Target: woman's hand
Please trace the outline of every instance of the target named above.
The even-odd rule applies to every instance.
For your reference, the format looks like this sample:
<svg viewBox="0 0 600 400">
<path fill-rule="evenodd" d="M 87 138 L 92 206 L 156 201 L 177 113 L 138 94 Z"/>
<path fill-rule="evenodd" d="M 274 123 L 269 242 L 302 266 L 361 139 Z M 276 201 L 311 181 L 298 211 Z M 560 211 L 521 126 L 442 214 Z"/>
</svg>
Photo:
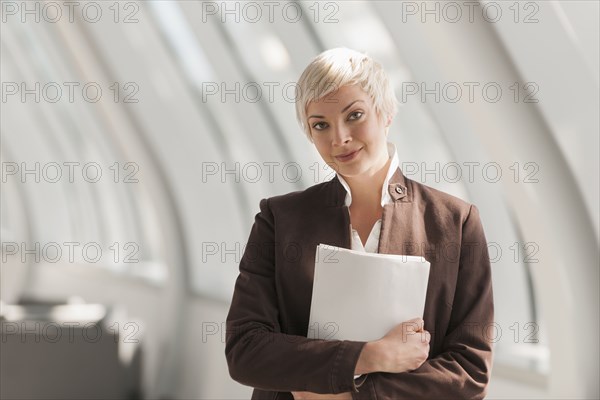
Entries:
<svg viewBox="0 0 600 400">
<path fill-rule="evenodd" d="M 414 370 L 421 366 L 426 360 L 428 356 L 430 348 L 429 344 L 431 337 L 430 333 L 424 329 L 424 321 L 420 318 L 414 318 L 395 326 L 382 338 L 376 341 L 367 343 L 362 351 L 356 366 L 355 374 L 359 374 L 382 371 L 381 372 L 397 373 Z"/>
<path fill-rule="evenodd" d="M 382 339 L 378 340 L 379 348 L 382 352 L 380 362 L 381 372 L 397 373 L 414 370 L 420 367 L 427 359 L 429 353 L 431 336 L 429 332 L 424 329 L 424 321 L 420 318 L 415 318 L 404 322 L 392 328 Z"/>
<path fill-rule="evenodd" d="M 328 400 L 332 399 L 339 400 L 352 400 L 351 392 L 347 392 L 338 394 L 321 394 L 309 392 L 291 392 L 295 400 Z"/>
</svg>

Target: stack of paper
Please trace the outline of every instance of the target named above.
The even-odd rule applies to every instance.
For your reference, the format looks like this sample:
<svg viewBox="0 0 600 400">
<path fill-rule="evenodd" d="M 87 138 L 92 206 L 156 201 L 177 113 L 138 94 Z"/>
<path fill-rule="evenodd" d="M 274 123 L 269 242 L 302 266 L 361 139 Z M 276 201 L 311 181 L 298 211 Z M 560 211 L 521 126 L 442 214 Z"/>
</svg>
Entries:
<svg viewBox="0 0 600 400">
<path fill-rule="evenodd" d="M 316 249 L 314 280 L 308 334 L 309 338 L 340 340 L 372 341 L 383 337 L 391 328 L 400 323 L 416 317 L 423 317 L 430 265 L 423 257 L 360 252 L 338 247 L 321 244 Z"/>
</svg>

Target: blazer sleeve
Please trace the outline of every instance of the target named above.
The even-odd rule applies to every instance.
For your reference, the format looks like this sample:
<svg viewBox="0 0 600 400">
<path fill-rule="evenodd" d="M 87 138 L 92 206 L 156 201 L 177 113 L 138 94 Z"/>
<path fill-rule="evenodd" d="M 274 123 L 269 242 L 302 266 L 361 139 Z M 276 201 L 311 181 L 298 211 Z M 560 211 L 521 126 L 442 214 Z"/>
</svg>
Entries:
<svg viewBox="0 0 600 400">
<path fill-rule="evenodd" d="M 443 352 L 433 358 L 426 360 L 418 369 L 408 372 L 394 374 L 378 372 L 369 374 L 367 380 L 370 380 L 378 399 L 483 399 L 487 391 L 487 386 L 490 376 L 492 360 L 492 346 L 488 330 L 493 324 L 494 311 L 490 263 L 485 236 L 476 206 L 472 205 L 462 227 L 461 250 L 456 288 L 448 330 L 443 340 Z M 361 389 L 360 393 L 352 393 L 353 399 L 369 399 L 370 391 Z"/>
<path fill-rule="evenodd" d="M 275 273 L 276 265 L 275 246 L 274 217 L 270 207 L 270 199 L 263 199 L 260 203 L 260 212 L 256 216 L 246 247 L 239 266 L 239 274 L 236 281 L 232 301 L 226 321 L 226 343 L 225 350 L 230 376 L 239 383 L 259 389 L 270 391 L 308 391 L 316 393 L 339 393 L 357 390 L 353 380 L 354 369 L 365 342 L 320 340 L 282 333 L 280 328 Z"/>
</svg>

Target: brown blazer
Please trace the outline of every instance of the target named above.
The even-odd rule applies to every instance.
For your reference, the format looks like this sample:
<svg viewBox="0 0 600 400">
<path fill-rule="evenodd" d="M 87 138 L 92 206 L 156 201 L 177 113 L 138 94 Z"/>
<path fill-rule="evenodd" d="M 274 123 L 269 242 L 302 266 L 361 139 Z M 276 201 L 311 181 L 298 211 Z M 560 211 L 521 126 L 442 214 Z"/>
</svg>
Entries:
<svg viewBox="0 0 600 400">
<path fill-rule="evenodd" d="M 414 371 L 401 373 L 369 373 L 358 388 L 353 375 L 357 361 L 365 342 L 307 339 L 316 247 L 320 243 L 347 248 L 351 247 L 349 210 L 344 203 L 346 192 L 337 177 L 304 190 L 262 200 L 243 255 L 227 320 L 226 356 L 231 377 L 238 382 L 255 388 L 251 399 L 292 399 L 291 391 L 308 391 L 318 393 L 334 393 L 351 392 L 354 399 L 484 399 L 491 371 L 492 351 L 489 328 L 492 324 L 494 312 L 490 262 L 484 233 L 477 208 L 457 198 L 406 178 L 399 168 L 389 181 L 389 191 L 394 201 L 384 207 L 378 253 L 417 255 L 425 257 L 431 265 L 423 319 L 425 328 L 431 333 L 430 352 L 427 361 Z"/>
</svg>

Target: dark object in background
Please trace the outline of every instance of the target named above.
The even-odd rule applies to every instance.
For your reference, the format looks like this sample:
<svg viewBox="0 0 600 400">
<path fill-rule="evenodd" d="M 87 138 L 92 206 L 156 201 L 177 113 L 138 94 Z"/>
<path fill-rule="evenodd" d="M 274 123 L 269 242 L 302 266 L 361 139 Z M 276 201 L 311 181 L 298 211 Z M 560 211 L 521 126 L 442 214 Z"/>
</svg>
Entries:
<svg viewBox="0 0 600 400">
<path fill-rule="evenodd" d="M 98 304 L 60 304 L 56 301 L 46 302 L 28 299 L 17 305 L 2 305 L 0 312 L 0 399 L 141 399 L 141 343 L 139 330 L 133 338 L 122 329 L 126 322 L 118 312 Z"/>
</svg>

